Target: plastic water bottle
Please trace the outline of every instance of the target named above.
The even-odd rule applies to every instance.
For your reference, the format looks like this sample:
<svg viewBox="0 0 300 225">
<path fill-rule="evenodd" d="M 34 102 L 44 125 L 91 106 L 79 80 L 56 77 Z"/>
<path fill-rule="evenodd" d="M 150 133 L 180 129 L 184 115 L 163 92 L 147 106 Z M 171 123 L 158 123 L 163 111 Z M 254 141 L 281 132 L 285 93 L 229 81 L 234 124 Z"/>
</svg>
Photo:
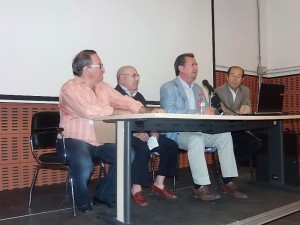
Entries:
<svg viewBox="0 0 300 225">
<path fill-rule="evenodd" d="M 204 113 L 205 115 L 205 110 L 206 106 L 204 93 L 203 92 L 199 94 L 198 105 L 198 113 L 203 115 Z"/>
</svg>

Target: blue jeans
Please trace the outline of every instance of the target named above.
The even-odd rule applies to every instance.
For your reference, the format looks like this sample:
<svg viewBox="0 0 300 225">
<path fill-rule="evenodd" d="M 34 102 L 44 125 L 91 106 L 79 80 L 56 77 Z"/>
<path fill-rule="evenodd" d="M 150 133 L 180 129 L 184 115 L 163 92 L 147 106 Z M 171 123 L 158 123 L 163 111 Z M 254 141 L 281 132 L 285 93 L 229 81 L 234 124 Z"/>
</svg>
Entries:
<svg viewBox="0 0 300 225">
<path fill-rule="evenodd" d="M 109 170 L 106 176 L 102 178 L 101 182 L 96 191 L 95 197 L 101 200 L 108 201 L 113 201 L 115 197 L 116 191 L 116 144 L 106 144 L 98 146 L 94 146 L 87 143 L 78 139 L 66 138 L 65 140 L 65 144 L 67 155 L 67 162 L 70 167 L 71 173 L 72 178 L 73 178 L 76 203 L 78 207 L 90 205 L 90 198 L 88 190 L 88 182 L 93 171 L 94 167 L 93 162 L 97 162 L 101 160 L 105 162 L 110 164 Z M 56 145 L 58 153 L 63 158 L 63 147 L 62 140 L 58 139 Z"/>
</svg>

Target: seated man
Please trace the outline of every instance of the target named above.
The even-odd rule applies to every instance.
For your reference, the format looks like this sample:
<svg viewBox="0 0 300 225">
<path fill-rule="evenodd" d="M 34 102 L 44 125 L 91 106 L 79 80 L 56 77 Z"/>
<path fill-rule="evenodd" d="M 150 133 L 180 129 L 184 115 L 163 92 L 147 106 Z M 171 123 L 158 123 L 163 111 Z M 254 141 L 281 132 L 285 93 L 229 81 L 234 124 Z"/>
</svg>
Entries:
<svg viewBox="0 0 300 225">
<path fill-rule="evenodd" d="M 235 113 L 230 110 L 232 110 L 239 114 L 252 113 L 250 97 L 250 92 L 249 88 L 241 84 L 244 79 L 244 71 L 241 67 L 235 66 L 231 66 L 228 71 L 226 78 L 226 83 L 216 88 L 215 90 L 222 101 L 229 109 L 222 104 L 222 108 L 223 112 L 227 115 L 232 115 Z M 237 166 L 238 167 L 246 163 L 252 155 L 256 153 L 262 146 L 262 141 L 248 131 L 234 131 L 236 132 L 231 132 L 234 146 L 234 150 Z"/>
<path fill-rule="evenodd" d="M 178 147 L 177 143 L 170 139 L 156 132 L 152 132 L 150 133 L 134 133 L 132 137 L 132 147 L 135 152 L 135 156 L 131 168 L 132 190 L 131 188 L 133 202 L 137 205 L 142 206 L 147 206 L 149 203 L 143 193 L 142 188 L 150 186 L 151 180 L 151 174 L 149 173 L 148 164 L 151 152 L 158 152 L 160 156 L 160 161 L 157 176 L 151 188 L 151 193 L 157 194 L 166 199 L 175 199 L 178 197 L 173 193 L 164 185 L 165 176 L 175 176 L 176 172 Z M 142 94 L 138 90 L 139 80 L 140 76 L 135 68 L 131 66 L 122 66 L 117 73 L 117 79 L 118 85 L 114 88 L 122 94 L 129 96 L 145 105 L 146 105 L 146 101 Z M 157 140 L 159 146 L 154 148 L 150 152 L 150 150 L 147 144 L 150 136 L 154 136 Z"/>
<path fill-rule="evenodd" d="M 230 133 L 210 134 L 199 132 L 178 132 L 176 133 L 170 133 L 169 136 L 178 143 L 179 147 L 188 151 L 188 158 L 194 183 L 193 192 L 193 197 L 205 200 L 214 200 L 220 198 L 219 194 L 214 193 L 210 186 L 211 182 L 209 176 L 205 156 L 205 147 L 210 147 L 215 146 L 218 150 L 218 154 L 223 177 L 223 182 L 220 188 L 221 191 L 226 192 L 235 198 L 245 199 L 248 196 L 240 192 L 233 179 L 238 176 L 237 168 L 233 150 L 232 138 Z M 203 95 L 203 90 L 195 81 L 198 71 L 198 66 L 194 56 L 192 53 L 186 53 L 178 56 L 174 64 L 176 78 L 162 85 L 160 91 L 160 103 L 162 108 L 169 113 L 174 113 L 197 114 L 197 98 L 199 95 Z M 214 110 L 209 107 L 205 107 L 205 114 L 214 114 Z"/>
<path fill-rule="evenodd" d="M 96 138 L 92 119 L 97 116 L 103 116 L 122 113 L 135 113 L 158 112 L 164 112 L 160 109 L 150 109 L 145 107 L 139 102 L 127 96 L 123 96 L 107 83 L 103 81 L 104 68 L 100 58 L 94 50 L 83 50 L 75 56 L 72 66 L 74 77 L 65 83 L 61 89 L 59 99 L 60 121 L 60 126 L 64 128 L 65 143 L 60 139 L 57 140 L 57 146 L 58 154 L 62 154 L 63 145 L 65 144 L 67 155 L 67 161 L 71 169 L 72 177 L 74 181 L 74 191 L 77 208 L 80 212 L 85 213 L 92 211 L 87 184 L 93 171 L 93 161 L 97 161 L 104 160 L 110 164 L 109 170 L 99 186 L 93 199 L 93 205 L 96 206 L 103 204 L 109 207 L 114 207 L 116 190 L 116 144 L 111 144 L 99 143 Z"/>
</svg>

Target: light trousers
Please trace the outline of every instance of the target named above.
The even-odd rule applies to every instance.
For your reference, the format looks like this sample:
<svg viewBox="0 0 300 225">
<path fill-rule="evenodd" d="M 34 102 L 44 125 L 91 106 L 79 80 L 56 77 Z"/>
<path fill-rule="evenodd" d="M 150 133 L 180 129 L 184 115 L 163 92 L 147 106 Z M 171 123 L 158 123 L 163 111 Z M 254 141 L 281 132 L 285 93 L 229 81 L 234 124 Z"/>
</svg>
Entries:
<svg viewBox="0 0 300 225">
<path fill-rule="evenodd" d="M 230 132 L 217 134 L 208 134 L 200 132 L 180 132 L 178 136 L 178 142 L 179 148 L 183 149 L 188 151 L 188 158 L 193 179 L 194 183 L 200 185 L 208 185 L 211 183 L 210 180 L 207 165 L 205 158 L 205 147 L 217 147 L 218 155 L 220 163 L 223 178 L 230 177 L 237 177 L 238 175 L 235 157 L 234 155 L 232 137 Z"/>
</svg>

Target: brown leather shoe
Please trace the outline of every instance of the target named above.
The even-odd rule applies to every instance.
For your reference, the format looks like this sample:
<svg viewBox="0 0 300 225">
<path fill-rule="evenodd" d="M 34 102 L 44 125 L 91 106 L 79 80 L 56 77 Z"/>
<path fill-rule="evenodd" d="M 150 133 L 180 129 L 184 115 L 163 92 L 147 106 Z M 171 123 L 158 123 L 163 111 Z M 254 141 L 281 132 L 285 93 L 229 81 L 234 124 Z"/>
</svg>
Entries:
<svg viewBox="0 0 300 225">
<path fill-rule="evenodd" d="M 145 197 L 143 192 L 141 191 L 137 192 L 136 194 L 132 195 L 132 199 L 135 204 L 139 206 L 148 206 L 149 204 L 148 200 Z"/>
<path fill-rule="evenodd" d="M 166 187 L 165 187 L 162 189 L 161 189 L 154 185 L 152 185 L 151 190 L 151 192 L 157 195 L 159 195 L 164 198 L 167 199 L 177 199 L 177 196 Z"/>
<path fill-rule="evenodd" d="M 210 201 L 215 200 L 221 197 L 220 195 L 213 192 L 209 186 L 210 185 L 201 185 L 199 189 L 197 189 L 193 188 L 193 196 L 194 198 L 198 198 L 205 201 Z"/>
<path fill-rule="evenodd" d="M 228 193 L 229 194 L 233 197 L 239 199 L 247 199 L 248 197 L 247 195 L 239 191 L 238 186 L 232 181 L 227 184 L 222 183 L 219 189 L 224 193 Z"/>
</svg>

